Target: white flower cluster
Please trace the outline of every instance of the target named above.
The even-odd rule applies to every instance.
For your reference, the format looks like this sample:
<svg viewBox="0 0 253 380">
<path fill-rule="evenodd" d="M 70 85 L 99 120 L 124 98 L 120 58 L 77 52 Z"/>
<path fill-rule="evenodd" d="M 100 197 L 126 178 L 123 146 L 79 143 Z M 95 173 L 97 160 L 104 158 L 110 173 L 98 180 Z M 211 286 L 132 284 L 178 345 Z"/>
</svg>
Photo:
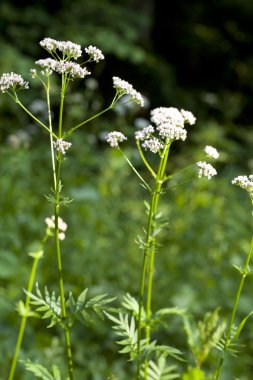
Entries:
<svg viewBox="0 0 253 380">
<path fill-rule="evenodd" d="M 244 175 L 242 175 L 235 178 L 231 181 L 233 185 L 234 184 L 237 185 L 243 189 L 251 193 L 253 193 L 253 175 L 249 175 L 248 177 Z"/>
<path fill-rule="evenodd" d="M 160 151 L 163 147 L 163 144 L 156 138 L 154 137 L 144 141 L 142 145 L 144 149 L 149 150 L 153 153 L 156 153 Z"/>
<path fill-rule="evenodd" d="M 119 92 L 121 96 L 127 94 L 125 95 L 129 95 L 132 100 L 138 104 L 143 107 L 144 105 L 144 100 L 141 94 L 134 89 L 133 86 L 126 81 L 114 76 L 113 79 L 113 87 Z"/>
<path fill-rule="evenodd" d="M 91 45 L 87 48 L 85 48 L 85 51 L 90 57 L 92 59 L 96 62 L 100 62 L 99 61 L 104 59 L 104 55 L 103 55 L 101 50 Z"/>
<path fill-rule="evenodd" d="M 60 216 L 59 218 L 58 216 L 58 220 L 59 238 L 60 240 L 64 240 L 65 238 L 65 233 L 67 229 L 67 225 Z M 48 216 L 45 220 L 45 222 L 47 226 L 50 230 L 55 230 L 55 217 L 54 215 L 49 218 Z"/>
<path fill-rule="evenodd" d="M 140 140 L 143 141 L 142 145 L 145 149 L 149 150 L 154 153 L 156 153 L 163 149 L 164 143 L 169 143 L 176 140 L 185 140 L 187 136 L 187 132 L 184 127 L 186 123 L 190 124 L 194 124 L 196 119 L 190 111 L 181 110 L 171 107 L 159 107 L 151 110 L 151 121 L 155 124 L 155 128 L 151 125 L 142 129 L 142 130 L 136 132 L 135 135 L 136 140 Z M 157 132 L 159 136 L 157 137 L 153 136 L 153 132 Z"/>
<path fill-rule="evenodd" d="M 160 136 L 165 139 L 172 140 L 185 140 L 187 136 L 187 132 L 184 128 L 168 123 L 164 123 L 157 126 L 157 130 Z"/>
<path fill-rule="evenodd" d="M 79 58 L 82 54 L 81 46 L 70 41 L 58 41 L 51 38 L 44 38 L 40 43 L 41 46 L 51 53 L 55 53 L 57 50 L 61 52 L 64 58 L 66 57 L 70 59 L 70 58 L 74 58 L 75 59 Z"/>
<path fill-rule="evenodd" d="M 0 78 L 0 91 L 3 93 L 11 89 L 14 91 L 16 91 L 20 89 L 27 89 L 30 87 L 29 86 L 28 82 L 24 81 L 24 79 L 20 75 L 13 72 L 9 73 L 4 73 Z"/>
<path fill-rule="evenodd" d="M 140 140 L 143 141 L 150 138 L 151 134 L 155 131 L 153 126 L 151 125 L 148 126 L 139 131 L 135 132 L 135 136 L 136 140 Z"/>
<path fill-rule="evenodd" d="M 217 171 L 216 170 L 212 165 L 205 162 L 201 162 L 201 161 L 197 163 L 197 166 L 199 170 L 198 176 L 199 178 L 203 177 L 207 177 L 209 181 L 214 175 L 217 175 Z"/>
<path fill-rule="evenodd" d="M 127 140 L 127 138 L 124 134 L 120 132 L 115 131 L 113 132 L 108 133 L 107 140 L 106 140 L 112 148 L 113 147 L 117 147 L 119 146 L 119 142 L 124 142 L 122 141 Z"/>
<path fill-rule="evenodd" d="M 206 156 L 210 158 L 217 159 L 219 157 L 219 153 L 218 153 L 217 149 L 211 146 L 207 146 L 204 148 L 204 152 L 208 155 Z"/>
<path fill-rule="evenodd" d="M 35 62 L 35 64 L 36 64 L 43 68 L 46 75 L 50 74 L 54 71 L 60 74 L 66 73 L 64 74 L 69 74 L 70 77 L 75 78 L 83 78 L 91 74 L 86 68 L 83 68 L 78 64 L 74 62 L 68 61 L 58 61 L 51 58 L 46 58 L 48 59 L 41 59 Z M 33 75 L 34 71 L 31 71 L 32 75 Z"/>
<path fill-rule="evenodd" d="M 53 142 L 53 144 L 54 148 L 58 151 L 62 153 L 64 156 L 66 152 L 69 149 L 72 144 L 61 139 L 59 139 Z"/>
<path fill-rule="evenodd" d="M 151 111 L 151 121 L 155 123 L 158 126 L 164 123 L 167 123 L 172 125 L 175 126 L 183 128 L 185 123 L 187 123 L 191 125 L 195 124 L 196 119 L 193 114 L 189 111 L 185 111 L 182 108 L 180 112 L 177 108 L 171 107 L 159 107 Z"/>
</svg>

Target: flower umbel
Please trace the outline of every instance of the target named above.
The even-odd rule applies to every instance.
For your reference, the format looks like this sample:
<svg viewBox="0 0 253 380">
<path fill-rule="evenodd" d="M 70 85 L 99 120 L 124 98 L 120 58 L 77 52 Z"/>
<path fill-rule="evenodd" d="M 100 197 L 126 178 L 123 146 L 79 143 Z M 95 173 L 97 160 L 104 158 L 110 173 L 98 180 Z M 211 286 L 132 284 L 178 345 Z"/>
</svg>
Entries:
<svg viewBox="0 0 253 380">
<path fill-rule="evenodd" d="M 99 61 L 104 59 L 104 54 L 103 56 L 102 51 L 94 46 L 91 45 L 87 48 L 85 48 L 85 52 L 89 55 L 92 60 L 96 62 L 100 62 Z"/>
<path fill-rule="evenodd" d="M 219 153 L 218 153 L 217 149 L 211 146 L 207 146 L 204 148 L 204 152 L 208 155 L 206 156 L 210 158 L 217 159 L 219 157 Z"/>
<path fill-rule="evenodd" d="M 253 193 L 253 175 L 249 175 L 248 177 L 245 175 L 242 175 L 238 176 L 231 181 L 231 183 L 236 185 L 247 191 L 251 193 Z"/>
<path fill-rule="evenodd" d="M 61 52 L 63 56 L 69 59 L 72 58 L 76 59 L 82 55 L 82 53 L 81 46 L 70 41 L 58 41 L 51 38 L 44 38 L 41 42 L 40 40 L 40 45 L 44 48 L 49 52 L 53 54 L 57 50 Z"/>
<path fill-rule="evenodd" d="M 199 169 L 198 177 L 200 178 L 203 177 L 207 177 L 209 181 L 214 175 L 217 175 L 217 171 L 216 170 L 212 165 L 205 162 L 201 162 L 201 161 L 197 163 L 197 166 Z"/>
<path fill-rule="evenodd" d="M 153 138 L 146 140 L 143 142 L 142 147 L 147 150 L 149 150 L 153 153 L 157 153 L 158 152 L 162 149 L 163 149 L 163 145 L 157 138 L 153 137 Z"/>
<path fill-rule="evenodd" d="M 9 90 L 10 89 L 14 91 L 14 92 L 19 90 L 22 89 L 27 89 L 30 87 L 29 86 L 28 82 L 24 81 L 24 79 L 20 75 L 13 72 L 9 73 L 4 73 L 0 78 L 0 89 L 2 93 L 3 93 Z"/>
<path fill-rule="evenodd" d="M 61 139 L 59 139 L 53 142 L 53 144 L 54 148 L 58 151 L 62 153 L 64 156 L 66 152 L 69 149 L 72 144 L 68 142 Z"/>
<path fill-rule="evenodd" d="M 124 142 L 122 141 L 127 140 L 127 138 L 124 134 L 120 132 L 115 131 L 113 132 L 108 133 L 107 140 L 106 140 L 112 148 L 113 147 L 119 147 L 119 142 Z"/>
<path fill-rule="evenodd" d="M 144 101 L 142 95 L 133 88 L 133 86 L 126 81 L 123 80 L 118 77 L 113 77 L 113 86 L 117 91 L 120 95 L 120 97 L 124 95 L 129 95 L 132 100 L 138 104 L 142 106 L 144 106 Z"/>
</svg>

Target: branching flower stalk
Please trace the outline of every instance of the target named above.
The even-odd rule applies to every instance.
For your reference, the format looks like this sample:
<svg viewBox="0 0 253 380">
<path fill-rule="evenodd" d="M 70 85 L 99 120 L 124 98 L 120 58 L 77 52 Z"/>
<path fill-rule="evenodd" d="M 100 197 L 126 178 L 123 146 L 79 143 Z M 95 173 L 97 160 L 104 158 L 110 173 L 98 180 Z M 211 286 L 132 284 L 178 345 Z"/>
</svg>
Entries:
<svg viewBox="0 0 253 380">
<path fill-rule="evenodd" d="M 170 143 L 166 143 L 160 156 L 160 162 L 157 174 L 155 178 L 155 183 L 152 191 L 146 235 L 146 239 L 141 273 L 141 280 L 139 298 L 138 330 L 138 343 L 137 350 L 140 355 L 140 347 L 142 327 L 142 312 L 144 305 L 144 297 L 146 278 L 147 277 L 147 293 L 146 310 L 145 333 L 146 344 L 150 344 L 150 339 L 151 329 L 150 325 L 151 313 L 152 293 L 153 283 L 154 263 L 156 246 L 156 238 L 155 234 L 156 226 L 156 216 L 163 185 L 164 177 L 168 159 L 170 147 Z M 138 358 L 137 378 L 140 379 L 140 372 L 141 360 Z M 147 376 L 146 369 L 145 371 L 145 376 Z M 147 274 L 147 268 L 148 270 L 148 277 Z"/>
<path fill-rule="evenodd" d="M 66 152 L 71 146 L 70 142 L 65 141 L 65 137 L 70 137 L 74 131 L 113 108 L 119 99 L 125 95 L 128 96 L 127 102 L 132 101 L 143 107 L 144 102 L 140 93 L 135 90 L 131 84 L 117 77 L 113 77 L 113 86 L 116 92 L 112 101 L 108 107 L 65 131 L 63 131 L 64 105 L 65 97 L 69 83 L 76 78 L 84 78 L 91 73 L 83 65 L 90 61 L 98 62 L 104 58 L 102 52 L 94 46 L 85 47 L 85 53 L 89 56 L 87 60 L 80 64 L 75 62 L 82 54 L 81 46 L 69 41 L 59 41 L 49 38 L 45 38 L 39 43 L 43 48 L 48 51 L 52 58 L 40 59 L 34 63 L 42 69 L 39 75 L 35 69 L 31 69 L 31 74 L 32 78 L 37 78 L 42 84 L 45 90 L 46 94 L 48 117 L 48 126 L 40 121 L 19 99 L 17 93 L 20 90 L 29 88 L 29 84 L 18 74 L 12 72 L 4 74 L 0 77 L 0 91 L 7 94 L 42 128 L 49 133 L 53 180 L 53 185 L 52 190 L 54 195 L 46 197 L 50 202 L 54 203 L 54 214 L 51 219 L 47 219 L 48 226 L 52 229 L 55 237 L 56 259 L 58 271 L 59 287 L 61 310 L 61 317 L 64 328 L 65 344 L 68 363 L 68 379 L 73 380 L 74 376 L 72 353 L 70 338 L 70 326 L 68 325 L 64 287 L 63 272 L 61 252 L 61 241 L 65 237 L 64 232 L 67 227 L 60 217 L 60 208 L 61 204 L 69 203 L 68 199 L 61 196 L 62 185 L 61 178 L 61 170 Z M 50 79 L 53 72 L 61 75 L 61 89 L 59 107 L 58 129 L 57 134 L 53 131 L 50 96 Z M 12 367 L 10 380 L 12 380 L 14 373 L 19 350 L 23 337 L 26 320 L 24 317 L 18 340 L 18 344 L 14 356 L 14 363 Z M 28 290 L 31 294 L 32 288 L 30 282 Z M 26 305 L 29 305 L 29 296 L 26 300 Z M 33 269 L 32 274 L 36 275 Z"/>
<path fill-rule="evenodd" d="M 137 364 L 136 379 L 139 380 L 143 376 L 144 380 L 148 380 L 148 361 L 145 357 L 145 351 L 143 361 L 143 350 L 147 350 L 151 342 L 152 311 L 153 277 L 154 273 L 155 255 L 157 248 L 157 236 L 162 226 L 159 220 L 159 215 L 158 210 L 160 197 L 166 190 L 163 186 L 172 176 L 166 175 L 166 171 L 171 144 L 177 140 L 185 140 L 187 135 L 185 124 L 194 125 L 195 119 L 191 112 L 174 108 L 159 107 L 151 111 L 151 120 L 155 126 L 151 125 L 140 130 L 135 133 L 137 147 L 141 158 L 145 166 L 153 178 L 154 183 L 151 188 L 134 167 L 119 147 L 119 144 L 128 139 L 121 132 L 115 131 L 108 134 L 107 141 L 111 147 L 116 148 L 121 152 L 135 173 L 141 180 L 143 185 L 151 194 L 150 203 L 148 207 L 148 219 L 145 231 L 145 239 L 139 238 L 139 242 L 140 246 L 143 250 L 143 258 L 141 270 L 137 322 L 137 348 L 133 345 L 131 357 L 137 358 Z M 196 164 L 199 170 L 198 176 L 210 178 L 217 173 L 213 167 L 205 162 L 201 162 Z M 157 172 L 152 168 L 144 154 L 143 149 L 159 155 L 159 162 Z M 209 147 L 208 152 L 204 151 L 210 156 L 217 157 L 218 153 L 215 148 Z M 128 346 L 120 352 L 129 352 L 130 348 Z"/>
<path fill-rule="evenodd" d="M 237 290 L 229 323 L 226 333 L 224 343 L 222 349 L 221 355 L 218 361 L 214 376 L 214 380 L 218 380 L 220 377 L 223 365 L 225 360 L 225 356 L 229 348 L 231 342 L 232 334 L 232 330 L 234 326 L 234 323 L 238 306 L 243 288 L 246 278 L 251 272 L 249 265 L 252 257 L 253 251 L 253 235 L 252 235 L 250 247 L 244 264 L 243 268 L 235 267 L 241 275 L 241 279 Z M 252 205 L 253 207 L 253 175 L 248 176 L 250 177 L 244 176 L 239 176 L 235 178 L 231 183 L 237 185 L 248 192 L 251 200 Z M 244 324 L 248 318 L 252 313 L 250 313 L 243 321 L 243 323 L 237 330 L 235 338 L 238 338 L 242 328 Z"/>
</svg>

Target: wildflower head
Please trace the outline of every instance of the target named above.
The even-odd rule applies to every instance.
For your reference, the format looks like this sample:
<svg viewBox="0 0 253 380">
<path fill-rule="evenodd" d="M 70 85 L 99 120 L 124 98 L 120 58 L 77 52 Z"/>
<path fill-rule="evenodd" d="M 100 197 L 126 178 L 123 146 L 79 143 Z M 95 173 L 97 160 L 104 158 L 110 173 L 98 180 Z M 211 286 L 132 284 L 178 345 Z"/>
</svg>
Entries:
<svg viewBox="0 0 253 380">
<path fill-rule="evenodd" d="M 155 153 L 160 152 L 163 148 L 164 145 L 158 139 L 154 137 L 151 138 L 146 140 L 142 143 L 142 145 L 145 150 L 149 150 L 153 153 Z"/>
<path fill-rule="evenodd" d="M 135 136 L 136 140 L 140 140 L 143 141 L 150 138 L 152 134 L 155 131 L 153 126 L 151 125 L 150 125 L 146 127 L 141 130 L 140 130 L 136 132 L 135 131 Z"/>
<path fill-rule="evenodd" d="M 69 149 L 72 144 L 61 139 L 59 139 L 53 142 L 53 144 L 54 148 L 58 151 L 62 153 L 64 156 L 66 152 Z"/>
<path fill-rule="evenodd" d="M 101 50 L 91 45 L 87 48 L 85 48 L 85 52 L 90 56 L 90 59 L 96 62 L 100 62 L 99 61 L 104 59 L 104 55 L 103 55 Z"/>
<path fill-rule="evenodd" d="M 67 229 L 67 225 L 60 216 L 59 218 L 58 216 L 58 220 L 59 238 L 60 240 L 64 240 L 65 238 L 65 233 Z M 55 229 L 55 217 L 54 215 L 50 217 L 48 217 L 45 219 L 45 223 L 46 223 L 48 229 L 47 231 L 50 236 Z"/>
<path fill-rule="evenodd" d="M 248 177 L 245 175 L 241 175 L 236 177 L 235 177 L 231 182 L 236 185 L 240 187 L 250 193 L 253 194 L 253 175 L 249 175 Z"/>
<path fill-rule="evenodd" d="M 143 107 L 144 105 L 144 101 L 142 95 L 133 88 L 133 86 L 126 81 L 123 80 L 118 77 L 113 77 L 113 86 L 116 90 L 120 97 L 124 95 L 129 95 L 132 100 L 136 103 Z"/>
<path fill-rule="evenodd" d="M 191 112 L 182 110 L 180 112 L 177 108 L 171 107 L 159 107 L 151 110 L 151 121 L 154 123 L 155 127 L 151 125 L 142 129 L 142 130 L 136 132 L 135 135 L 136 140 L 143 141 L 142 146 L 144 149 L 149 150 L 154 153 L 160 152 L 163 148 L 165 144 L 169 144 L 176 140 L 180 140 L 184 141 L 187 136 L 187 131 L 184 127 L 185 123 L 189 123 L 193 124 L 195 122 L 195 118 Z"/>
<path fill-rule="evenodd" d="M 9 73 L 4 73 L 0 78 L 0 91 L 3 93 L 9 90 L 11 90 L 14 92 L 15 92 L 21 89 L 27 89 L 30 87 L 29 86 L 28 82 L 24 81 L 24 79 L 20 75 L 13 72 Z"/>
<path fill-rule="evenodd" d="M 85 68 L 83 68 L 78 64 L 72 61 L 63 61 L 65 60 L 58 61 L 54 59 L 50 58 L 46 58 L 48 59 L 41 59 L 35 62 L 35 64 L 39 65 L 43 69 L 42 74 L 46 75 L 50 75 L 53 71 L 59 74 L 66 74 L 70 76 L 68 77 L 75 78 L 83 78 L 90 74 L 90 72 Z"/>
<path fill-rule="evenodd" d="M 124 134 L 120 132 L 115 131 L 113 132 L 108 133 L 107 140 L 106 140 L 109 144 L 111 147 L 115 147 L 117 148 L 119 147 L 119 143 L 125 141 L 123 140 L 127 140 L 127 138 Z"/>
<path fill-rule="evenodd" d="M 190 124 L 190 125 L 194 125 L 196 121 L 196 119 L 194 115 L 189 111 L 187 111 L 183 109 L 180 110 L 182 111 L 180 111 L 184 119 L 184 122 Z"/>
<path fill-rule="evenodd" d="M 219 153 L 218 153 L 217 149 L 211 146 L 206 146 L 204 149 L 204 151 L 207 155 L 208 159 L 209 158 L 217 159 L 219 157 Z"/>
<path fill-rule="evenodd" d="M 58 51 L 61 52 L 64 59 L 71 59 L 71 58 L 75 59 L 79 58 L 82 54 L 81 46 L 70 41 L 58 41 L 51 38 L 44 38 L 41 42 L 40 40 L 40 45 L 53 55 Z"/>
<path fill-rule="evenodd" d="M 199 170 L 198 176 L 199 178 L 204 177 L 208 178 L 209 181 L 214 175 L 217 175 L 217 171 L 216 170 L 211 164 L 205 162 L 201 162 L 201 161 L 197 163 L 197 166 Z"/>
</svg>

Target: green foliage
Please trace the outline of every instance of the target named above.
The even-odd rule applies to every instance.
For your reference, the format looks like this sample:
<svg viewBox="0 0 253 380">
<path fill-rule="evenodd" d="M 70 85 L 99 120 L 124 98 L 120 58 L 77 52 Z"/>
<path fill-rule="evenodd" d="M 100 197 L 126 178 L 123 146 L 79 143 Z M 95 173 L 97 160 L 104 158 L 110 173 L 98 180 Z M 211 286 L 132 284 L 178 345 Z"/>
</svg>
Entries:
<svg viewBox="0 0 253 380">
<path fill-rule="evenodd" d="M 30 298 L 31 299 L 30 303 L 35 306 L 36 306 L 36 311 L 41 313 L 42 315 L 42 319 L 50 319 L 50 324 L 46 327 L 50 328 L 57 324 L 58 323 L 63 329 L 64 327 L 64 322 L 62 318 L 62 313 L 60 301 L 60 297 L 56 298 L 55 291 L 54 293 L 53 291 L 51 296 L 46 286 L 44 292 L 44 297 L 39 288 L 39 286 L 37 282 L 36 285 L 36 295 L 30 292 L 25 291 L 27 292 L 26 293 Z"/>
<path fill-rule="evenodd" d="M 144 371 L 146 370 L 147 372 L 147 379 L 150 380 L 170 380 L 179 378 L 180 376 L 179 374 L 175 372 L 176 368 L 177 367 L 173 365 L 169 366 L 166 365 L 166 359 L 164 356 L 160 356 L 157 360 L 157 364 L 153 361 L 149 361 L 148 364 L 148 368 L 140 372 L 144 379 Z"/>
<path fill-rule="evenodd" d="M 35 377 L 39 378 L 43 380 L 62 380 L 61 375 L 58 367 L 54 365 L 52 367 L 52 373 L 49 372 L 45 367 L 40 364 L 31 362 L 30 360 L 27 360 L 23 362 L 27 371 L 29 371 L 35 375 Z"/>
<path fill-rule="evenodd" d="M 121 338 L 116 343 L 125 347 L 118 352 L 129 354 L 129 360 L 135 360 L 138 354 L 137 345 L 137 340 L 138 334 L 137 330 L 134 316 L 131 317 L 127 314 L 124 315 L 120 312 L 117 318 L 112 315 L 106 313 L 107 317 L 114 323 L 113 329 L 115 330 L 116 336 L 118 336 Z M 141 340 L 141 347 L 145 347 L 145 340 Z"/>
<path fill-rule="evenodd" d="M 92 322 L 92 318 L 89 312 L 93 311 L 100 319 L 104 320 L 104 313 L 115 310 L 108 305 L 116 298 L 107 298 L 107 294 L 101 294 L 94 297 L 86 301 L 86 297 L 88 289 L 85 289 L 78 297 L 76 301 L 71 292 L 69 295 L 68 303 L 70 313 L 69 317 L 70 321 L 70 325 L 72 325 L 74 320 L 77 319 L 88 326 Z"/>
<path fill-rule="evenodd" d="M 205 380 L 206 378 L 204 373 L 201 369 L 195 368 L 189 368 L 187 372 L 183 374 L 182 380 Z"/>
<path fill-rule="evenodd" d="M 212 312 L 207 312 L 204 316 L 203 320 L 199 321 L 197 326 L 191 323 L 189 316 L 188 318 L 186 314 L 183 318 L 184 328 L 187 335 L 188 343 L 191 350 L 194 356 L 194 360 L 197 367 L 200 368 L 206 360 L 210 353 L 211 349 L 219 343 L 226 327 L 226 323 L 224 321 L 220 321 L 219 313 L 219 309 L 216 309 Z"/>
<path fill-rule="evenodd" d="M 67 303 L 67 316 L 63 320 L 60 297 L 56 297 L 54 290 L 51 295 L 46 286 L 44 292 L 44 297 L 37 282 L 36 285 L 36 295 L 26 291 L 26 293 L 31 299 L 30 303 L 35 306 L 35 311 L 42 314 L 41 319 L 50 319 L 50 324 L 46 327 L 50 328 L 58 324 L 64 329 L 66 325 L 70 328 L 76 319 L 87 325 L 93 322 L 90 312 L 93 311 L 99 318 L 104 319 L 104 312 L 114 310 L 107 305 L 112 302 L 115 298 L 107 298 L 107 294 L 98 295 L 88 300 L 86 298 L 88 289 L 85 289 L 78 297 L 76 301 L 70 291 Z"/>
</svg>

